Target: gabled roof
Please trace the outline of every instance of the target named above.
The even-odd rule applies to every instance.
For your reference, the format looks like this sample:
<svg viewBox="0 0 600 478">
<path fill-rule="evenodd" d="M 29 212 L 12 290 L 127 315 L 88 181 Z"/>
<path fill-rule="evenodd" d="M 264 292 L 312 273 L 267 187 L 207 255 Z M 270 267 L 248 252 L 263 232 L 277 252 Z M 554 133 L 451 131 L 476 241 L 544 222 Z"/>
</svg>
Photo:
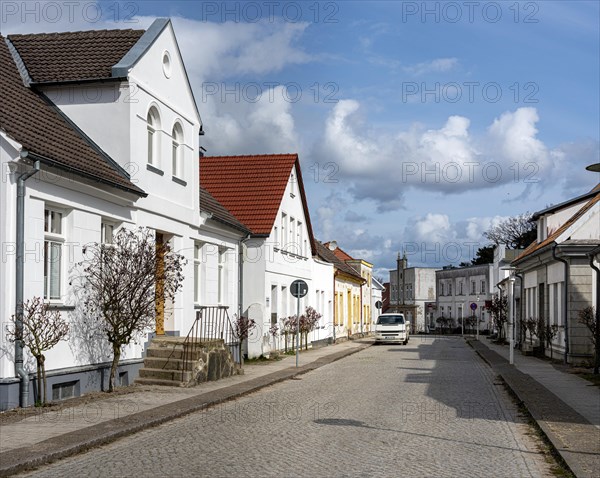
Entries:
<svg viewBox="0 0 600 478">
<path fill-rule="evenodd" d="M 570 227 L 580 218 L 596 204 L 600 202 L 600 183 L 592 189 L 591 193 L 593 193 L 592 197 L 572 216 L 562 225 L 544 240 L 540 242 L 535 241 L 526 248 L 512 263 L 516 265 L 535 253 L 540 251 L 553 243 Z M 568 206 L 572 204 L 571 202 L 567 201 L 564 205 Z"/>
<path fill-rule="evenodd" d="M 144 35 L 144 30 L 91 30 L 80 32 L 48 33 L 20 35 L 9 35 L 8 38 L 19 53 L 34 83 L 40 83 L 74 81 L 108 79 L 112 77 L 112 68 L 137 42 Z"/>
<path fill-rule="evenodd" d="M 579 196 L 575 197 L 563 202 L 549 207 L 539 211 L 533 214 L 532 220 L 536 220 L 540 217 L 568 207 L 584 201 L 588 200 L 594 196 L 600 189 L 600 183 L 589 192 Z"/>
<path fill-rule="evenodd" d="M 311 246 L 314 253 L 314 238 L 297 154 L 274 154 L 268 155 L 234 156 L 200 156 L 200 184 L 220 203 L 251 231 L 252 235 L 265 237 L 270 235 L 280 207 L 293 167 L 296 167 L 298 189 L 303 206 L 306 224 L 310 238 Z"/>
<path fill-rule="evenodd" d="M 200 187 L 200 210 L 208 212 L 213 215 L 211 218 L 246 234 L 251 232 L 240 222 L 204 188 Z"/>
<path fill-rule="evenodd" d="M 128 174 L 86 136 L 63 114 L 42 95 L 25 86 L 4 37 L 0 36 L 0 128 L 11 138 L 21 144 L 23 148 L 29 152 L 32 159 L 39 159 L 42 163 L 65 170 L 83 177 L 111 185 L 142 196 L 147 195 L 131 182 Z"/>
<path fill-rule="evenodd" d="M 315 240 L 316 252 L 317 256 L 323 260 L 327 262 L 332 263 L 337 270 L 360 281 L 364 282 L 365 280 L 357 270 L 350 265 L 345 262 L 337 257 L 331 250 L 319 241 Z"/>
<path fill-rule="evenodd" d="M 350 260 L 356 260 L 344 251 L 338 246 L 336 244 L 336 248 L 332 251 L 339 259 L 343 261 Z M 331 243 L 331 242 L 328 242 L 324 243 L 325 248 L 326 246 L 328 249 Z"/>
</svg>

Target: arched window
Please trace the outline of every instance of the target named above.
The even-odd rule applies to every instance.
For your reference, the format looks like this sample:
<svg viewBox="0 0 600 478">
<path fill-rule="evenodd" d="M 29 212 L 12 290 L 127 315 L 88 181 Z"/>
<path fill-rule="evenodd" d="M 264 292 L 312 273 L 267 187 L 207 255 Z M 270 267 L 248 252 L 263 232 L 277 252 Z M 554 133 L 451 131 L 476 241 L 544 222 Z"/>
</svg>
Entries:
<svg viewBox="0 0 600 478">
<path fill-rule="evenodd" d="M 159 141 L 160 119 L 159 113 L 155 107 L 151 107 L 148 112 L 147 119 L 147 132 L 148 154 L 148 164 L 158 167 L 159 165 Z"/>
<path fill-rule="evenodd" d="M 182 158 L 183 154 L 183 142 L 184 144 L 183 131 L 181 126 L 178 122 L 173 126 L 172 135 L 172 174 L 174 177 L 183 178 L 183 162 Z"/>
</svg>

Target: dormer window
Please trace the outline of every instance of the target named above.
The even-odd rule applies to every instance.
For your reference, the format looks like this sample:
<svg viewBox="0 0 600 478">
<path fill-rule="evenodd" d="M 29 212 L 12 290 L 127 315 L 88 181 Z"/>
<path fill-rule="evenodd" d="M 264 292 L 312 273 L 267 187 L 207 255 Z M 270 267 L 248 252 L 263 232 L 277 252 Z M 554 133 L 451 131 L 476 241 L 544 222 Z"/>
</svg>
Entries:
<svg viewBox="0 0 600 478">
<path fill-rule="evenodd" d="M 172 173 L 173 177 L 182 178 L 183 176 L 183 144 L 184 140 L 183 135 L 183 129 L 179 123 L 175 123 L 172 132 Z"/>
<path fill-rule="evenodd" d="M 156 167 L 159 167 L 159 161 L 160 157 L 159 152 L 159 141 L 160 119 L 158 111 L 155 107 L 151 107 L 147 116 L 147 132 L 148 154 L 147 160 L 149 165 Z"/>
</svg>

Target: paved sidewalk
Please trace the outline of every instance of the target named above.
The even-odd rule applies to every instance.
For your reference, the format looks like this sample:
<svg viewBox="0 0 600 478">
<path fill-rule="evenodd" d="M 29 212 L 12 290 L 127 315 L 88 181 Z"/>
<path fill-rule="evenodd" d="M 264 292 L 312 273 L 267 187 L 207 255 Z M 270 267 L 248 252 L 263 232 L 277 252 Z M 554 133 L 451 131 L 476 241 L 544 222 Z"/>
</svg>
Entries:
<svg viewBox="0 0 600 478">
<path fill-rule="evenodd" d="M 600 477 L 600 390 L 584 379 L 556 369 L 548 363 L 534 357 L 526 356 L 515 350 L 513 367 L 508 363 L 509 347 L 492 344 L 487 339 L 470 342 L 481 357 L 498 373 L 526 407 L 573 473 L 578 477 Z"/>
<path fill-rule="evenodd" d="M 0 476 L 6 476 L 65 457 L 182 416 L 241 396 L 328 364 L 371 346 L 371 341 L 366 339 L 344 342 L 331 346 L 305 351 L 300 354 L 299 367 L 295 368 L 295 356 L 286 356 L 280 361 L 246 365 L 243 374 L 214 382 L 208 382 L 192 388 L 143 386 L 131 393 L 71 406 L 48 412 L 40 408 L 40 413 L 17 422 L 0 425 Z"/>
</svg>

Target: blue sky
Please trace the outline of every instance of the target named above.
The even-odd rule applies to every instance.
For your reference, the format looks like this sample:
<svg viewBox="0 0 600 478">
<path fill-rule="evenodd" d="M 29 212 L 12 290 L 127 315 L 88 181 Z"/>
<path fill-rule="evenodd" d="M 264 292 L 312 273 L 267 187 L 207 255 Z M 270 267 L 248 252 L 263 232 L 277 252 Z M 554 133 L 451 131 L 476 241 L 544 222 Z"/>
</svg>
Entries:
<svg viewBox="0 0 600 478">
<path fill-rule="evenodd" d="M 444 265 L 468 259 L 477 245 L 485 245 L 482 232 L 504 217 L 538 210 L 589 190 L 600 178 L 583 167 L 599 160 L 600 102 L 600 3 L 595 1 L 483 2 L 368 2 L 99 2 L 93 11 L 86 0 L 73 9 L 70 19 L 65 2 L 32 2 L 39 10 L 23 20 L 21 2 L 2 2 L 2 33 L 111 28 L 146 28 L 155 17 L 171 16 L 207 133 L 202 142 L 210 154 L 300 152 L 314 230 L 320 240 L 336 240 L 346 251 L 371 261 L 381 273 L 393 265 L 397 250 L 408 249 L 411 265 Z M 64 6 L 58 18 L 50 3 Z"/>
</svg>

